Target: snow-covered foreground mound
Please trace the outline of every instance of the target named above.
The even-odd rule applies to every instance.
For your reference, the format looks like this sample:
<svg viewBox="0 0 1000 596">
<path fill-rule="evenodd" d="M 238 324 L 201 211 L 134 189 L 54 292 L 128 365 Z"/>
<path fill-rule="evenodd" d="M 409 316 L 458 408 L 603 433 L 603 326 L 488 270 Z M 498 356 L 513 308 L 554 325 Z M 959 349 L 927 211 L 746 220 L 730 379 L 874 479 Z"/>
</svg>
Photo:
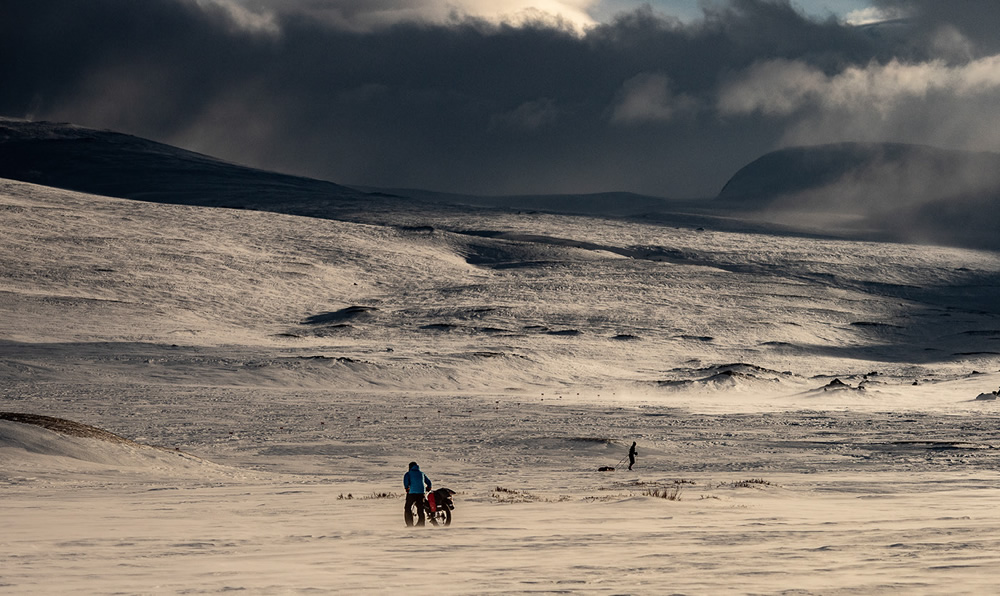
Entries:
<svg viewBox="0 0 1000 596">
<path fill-rule="evenodd" d="M 234 477 L 236 473 L 176 449 L 172 451 L 141 444 L 97 428 L 58 418 L 28 414 L 0 412 L 0 454 L 3 458 L 2 481 L 9 484 L 37 482 L 42 478 L 49 482 L 80 478 L 107 477 L 159 482 L 167 478 L 185 477 L 191 479 L 201 476 L 208 478 Z"/>
<path fill-rule="evenodd" d="M 94 473 L 79 459 L 60 480 L 24 477 L 2 484 L 0 559 L 4 560 L 3 594 L 88 593 L 379 593 L 399 590 L 453 594 L 520 593 L 800 593 L 805 594 L 990 593 L 1000 561 L 1000 452 L 994 442 L 997 413 L 954 415 L 830 412 L 705 415 L 653 406 L 531 404 L 466 397 L 313 394 L 249 391 L 227 405 L 225 391 L 204 389 L 201 399 L 237 414 L 225 421 L 206 408 L 199 424 L 160 431 L 190 440 L 196 449 L 237 464 L 286 471 L 206 481 L 206 475 L 110 478 Z M 457 489 L 454 523 L 448 528 L 403 528 L 400 480 L 408 459 L 418 459 L 436 485 Z M 627 450 L 628 438 L 639 441 L 639 458 L 635 471 L 598 472 L 598 464 L 614 465 Z M 176 410 L 192 406 L 163 387 L 158 398 Z"/>
<path fill-rule="evenodd" d="M 683 501 L 582 490 L 576 499 L 507 504 L 486 498 L 459 503 L 457 524 L 446 530 L 406 531 L 399 526 L 399 499 L 339 499 L 337 486 L 253 485 L 110 494 L 95 489 L 43 500 L 45 515 L 38 514 L 38 500 L 19 494 L 4 496 L 4 593 L 35 594 L 66 592 L 97 594 L 126 593 L 184 594 L 234 592 L 250 594 L 436 593 L 445 594 L 780 594 L 989 594 L 995 589 L 995 571 L 1000 562 L 1000 524 L 991 511 L 1000 506 L 997 492 L 980 488 L 983 478 L 959 481 L 943 491 L 933 477 L 917 476 L 928 485 L 910 484 L 908 490 L 865 494 L 811 492 L 802 488 L 739 482 L 708 490 L 703 482 L 689 489 Z"/>
</svg>

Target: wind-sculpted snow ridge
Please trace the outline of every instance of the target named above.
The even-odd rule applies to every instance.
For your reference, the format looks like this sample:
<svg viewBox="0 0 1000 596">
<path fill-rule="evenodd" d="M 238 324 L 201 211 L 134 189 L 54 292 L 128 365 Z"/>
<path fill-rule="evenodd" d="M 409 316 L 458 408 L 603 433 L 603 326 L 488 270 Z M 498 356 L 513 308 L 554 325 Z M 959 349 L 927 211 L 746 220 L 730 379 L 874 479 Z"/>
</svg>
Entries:
<svg viewBox="0 0 1000 596">
<path fill-rule="evenodd" d="M 773 388 L 790 381 L 800 381 L 799 377 L 790 371 L 780 372 L 751 364 L 743 363 L 729 364 L 695 368 L 677 368 L 670 371 L 671 378 L 656 381 L 654 385 L 661 388 L 678 390 L 687 389 L 711 389 L 720 391 L 760 389 L 769 386 Z"/>
<path fill-rule="evenodd" d="M 68 420 L 43 415 L 9 412 L 0 412 L 0 420 L 4 420 L 38 426 L 64 435 L 97 439 L 108 442 L 127 445 L 135 447 L 140 445 L 133 441 L 99 428 Z"/>
</svg>

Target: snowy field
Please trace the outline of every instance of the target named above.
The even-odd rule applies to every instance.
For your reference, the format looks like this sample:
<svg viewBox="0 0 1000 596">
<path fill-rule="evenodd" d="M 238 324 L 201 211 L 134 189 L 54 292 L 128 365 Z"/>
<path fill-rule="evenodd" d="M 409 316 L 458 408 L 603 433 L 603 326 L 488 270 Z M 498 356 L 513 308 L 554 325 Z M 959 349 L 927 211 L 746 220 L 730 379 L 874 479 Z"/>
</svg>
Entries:
<svg viewBox="0 0 1000 596">
<path fill-rule="evenodd" d="M 759 233 L 587 217 L 503 212 L 400 213 L 382 225 L 112 199 L 0 180 L 0 410 L 58 417 L 98 427 L 131 441 L 108 441 L 0 419 L 0 594 L 400 593 L 489 594 L 983 594 L 995 592 L 1000 563 L 1000 408 L 993 394 L 1000 382 L 1000 258 L 984 251 Z M 457 490 L 455 520 L 450 528 L 404 528 L 401 476 L 414 459 L 437 485 Z M 619 465 L 632 441 L 638 442 L 638 463 L 632 472 Z"/>
</svg>

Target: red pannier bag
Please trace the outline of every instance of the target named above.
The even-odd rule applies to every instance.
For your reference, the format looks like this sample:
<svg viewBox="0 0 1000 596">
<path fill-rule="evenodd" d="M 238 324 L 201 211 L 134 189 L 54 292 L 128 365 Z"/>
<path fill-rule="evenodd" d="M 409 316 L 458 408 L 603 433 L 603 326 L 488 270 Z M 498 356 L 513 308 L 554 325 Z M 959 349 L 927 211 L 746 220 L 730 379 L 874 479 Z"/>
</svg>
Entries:
<svg viewBox="0 0 1000 596">
<path fill-rule="evenodd" d="M 428 494 L 427 499 L 429 507 L 431 513 L 436 513 L 436 505 L 435 494 L 432 492 Z"/>
</svg>

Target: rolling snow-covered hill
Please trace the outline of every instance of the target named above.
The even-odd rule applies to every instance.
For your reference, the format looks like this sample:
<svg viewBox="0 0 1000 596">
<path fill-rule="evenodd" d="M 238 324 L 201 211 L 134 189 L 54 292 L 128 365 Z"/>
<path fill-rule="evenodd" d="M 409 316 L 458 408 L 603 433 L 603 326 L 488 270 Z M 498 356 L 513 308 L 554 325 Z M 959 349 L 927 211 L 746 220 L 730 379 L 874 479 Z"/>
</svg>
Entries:
<svg viewBox="0 0 1000 596">
<path fill-rule="evenodd" d="M 735 173 L 715 200 L 671 200 L 622 192 L 563 195 L 475 196 L 415 189 L 353 188 L 328 182 L 254 169 L 128 135 L 56 123 L 0 118 L 0 177 L 107 196 L 165 203 L 257 210 L 365 223 L 446 227 L 461 231 L 471 213 L 542 212 L 632 219 L 666 225 L 734 231 L 808 234 L 819 237 L 904 242 L 1000 250 L 1000 206 L 1000 155 L 943 150 L 930 147 L 898 144 L 845 144 L 788 148 L 765 155 Z"/>
<path fill-rule="evenodd" d="M 452 232 L 414 226 L 382 226 L 239 210 L 155 204 L 90 196 L 8 181 L 0 187 L 4 207 L 0 304 L 9 313 L 0 324 L 8 353 L 26 365 L 38 354 L 62 353 L 113 368 L 134 359 L 196 367 L 202 350 L 265 345 L 270 357 L 239 357 L 229 372 L 289 383 L 289 374 L 320 381 L 331 367 L 354 379 L 418 388 L 431 379 L 440 387 L 534 386 L 558 385 L 619 386 L 657 382 L 706 365 L 745 362 L 804 376 L 856 374 L 889 366 L 899 371 L 924 362 L 961 369 L 996 353 L 998 263 L 991 253 L 899 245 L 704 231 L 553 215 L 470 215 L 465 222 L 474 231 Z M 124 368 L 170 376 L 172 367 Z"/>
</svg>

